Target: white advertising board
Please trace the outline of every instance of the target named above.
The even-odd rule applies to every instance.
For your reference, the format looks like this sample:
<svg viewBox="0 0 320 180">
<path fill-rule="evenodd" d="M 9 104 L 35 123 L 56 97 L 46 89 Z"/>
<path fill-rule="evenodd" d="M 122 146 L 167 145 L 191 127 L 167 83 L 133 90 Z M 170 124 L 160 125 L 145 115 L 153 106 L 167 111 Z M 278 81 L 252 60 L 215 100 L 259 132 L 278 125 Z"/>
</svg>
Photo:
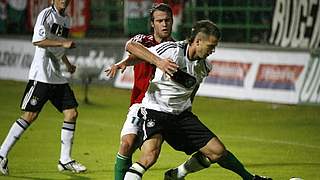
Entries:
<svg viewBox="0 0 320 180">
<path fill-rule="evenodd" d="M 213 65 L 213 69 L 201 85 L 197 95 L 203 96 L 250 100 L 272 102 L 279 103 L 294 104 L 299 103 L 299 97 L 308 69 L 308 64 L 310 60 L 310 56 L 308 52 L 283 51 L 261 50 L 226 48 L 217 48 L 216 52 L 208 57 L 208 58 Z M 133 78 L 133 72 L 131 68 L 122 74 L 118 72 L 115 84 L 116 87 L 125 88 L 132 88 Z"/>
<path fill-rule="evenodd" d="M 13 40 L 1 39 L 0 48 L 0 78 L 3 79 L 23 80 L 27 80 L 29 68 L 32 62 L 34 52 L 35 48 L 34 47 L 31 43 L 31 41 L 21 40 Z"/>
<path fill-rule="evenodd" d="M 213 63 L 213 70 L 205 80 L 198 91 L 198 95 L 218 97 L 227 98 L 244 99 L 283 103 L 298 103 L 299 99 L 299 95 L 305 76 L 310 58 L 309 53 L 297 52 L 292 52 L 260 50 L 232 49 L 234 48 L 221 48 L 207 58 Z"/>
</svg>

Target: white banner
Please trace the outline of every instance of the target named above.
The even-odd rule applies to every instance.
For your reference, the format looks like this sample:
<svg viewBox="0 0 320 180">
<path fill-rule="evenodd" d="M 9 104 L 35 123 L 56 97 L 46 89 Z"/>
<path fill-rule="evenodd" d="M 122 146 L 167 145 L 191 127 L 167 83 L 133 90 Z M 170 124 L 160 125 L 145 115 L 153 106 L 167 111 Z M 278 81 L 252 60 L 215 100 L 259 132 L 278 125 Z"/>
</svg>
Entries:
<svg viewBox="0 0 320 180">
<path fill-rule="evenodd" d="M 29 68 L 32 62 L 33 58 L 34 51 L 35 49 L 31 42 L 32 41 L 18 40 L 13 40 L 1 39 L 0 48 L 0 79 L 4 79 L 23 80 L 24 81 L 28 79 L 28 74 Z"/>
<path fill-rule="evenodd" d="M 299 97 L 305 78 L 310 57 L 309 53 L 305 52 L 285 51 L 257 50 L 244 49 L 226 48 L 218 48 L 214 54 L 208 57 L 213 65 L 213 70 L 201 85 L 197 95 L 215 97 L 238 99 L 243 99 L 259 101 L 294 104 L 299 103 Z M 123 74 L 118 72 L 115 84 L 116 87 L 127 88 L 131 88 L 133 84 L 133 72 L 131 68 Z"/>
<path fill-rule="evenodd" d="M 275 4 L 271 33 L 269 41 L 271 44 L 278 45 L 284 47 L 314 48 L 320 47 L 320 0 L 277 0 Z"/>
<path fill-rule="evenodd" d="M 71 78 L 80 79 L 87 78 L 103 80 L 109 80 L 106 76 L 104 70 L 112 64 L 114 63 L 117 58 L 117 54 L 112 47 L 118 47 L 114 46 L 106 47 L 105 43 L 97 46 L 95 43 L 89 44 L 84 44 L 78 43 L 76 48 L 68 52 L 67 56 L 70 62 L 76 65 L 77 69 L 75 73 L 71 76 L 70 73 L 66 72 L 66 66 L 61 62 L 61 69 L 64 73 L 67 78 Z M 23 40 L 0 39 L 0 79 L 20 80 L 24 81 L 28 81 L 28 73 L 32 62 L 35 49 L 31 41 Z M 93 47 L 88 49 L 88 46 Z"/>
<path fill-rule="evenodd" d="M 316 104 L 320 104 L 320 51 L 313 53 L 311 59 L 309 63 L 309 69 L 306 75 L 306 77 L 300 93 L 300 101 L 301 103 Z"/>
<path fill-rule="evenodd" d="M 134 77 L 133 66 L 130 66 L 126 68 L 126 69 L 122 74 L 121 71 L 118 71 L 114 82 L 114 86 L 116 87 L 123 88 L 132 89 L 134 80 Z M 122 59 L 124 59 L 128 57 L 128 53 L 125 51 Z"/>
<path fill-rule="evenodd" d="M 212 59 L 213 70 L 205 80 L 205 81 L 199 88 L 198 95 L 227 98 L 242 99 L 282 103 L 299 103 L 299 96 L 307 68 L 309 59 L 309 53 L 295 52 L 291 51 L 289 52 L 275 51 L 238 49 L 228 48 L 220 48 L 212 55 L 207 59 Z"/>
</svg>

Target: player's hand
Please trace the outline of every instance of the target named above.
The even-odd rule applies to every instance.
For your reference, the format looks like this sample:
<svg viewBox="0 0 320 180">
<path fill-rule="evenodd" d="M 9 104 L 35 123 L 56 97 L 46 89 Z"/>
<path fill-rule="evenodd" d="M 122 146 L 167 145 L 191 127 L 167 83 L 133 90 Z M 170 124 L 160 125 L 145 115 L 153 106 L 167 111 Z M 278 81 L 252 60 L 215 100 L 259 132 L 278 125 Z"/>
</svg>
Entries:
<svg viewBox="0 0 320 180">
<path fill-rule="evenodd" d="M 70 40 L 65 40 L 67 41 L 63 41 L 62 46 L 62 47 L 67 49 L 71 49 L 76 47 L 75 42 L 74 42 Z"/>
<path fill-rule="evenodd" d="M 71 73 L 72 75 L 76 70 L 76 66 L 71 64 L 67 66 L 67 71 Z"/>
<path fill-rule="evenodd" d="M 126 67 L 125 65 L 121 64 L 113 64 L 105 70 L 106 76 L 110 78 L 114 78 L 118 69 L 121 69 L 121 73 L 123 73 L 125 71 Z"/>
<path fill-rule="evenodd" d="M 165 59 L 164 59 L 160 61 L 158 61 L 157 66 L 157 67 L 170 76 L 173 76 L 173 73 L 176 72 L 179 66 L 174 62 L 171 59 L 167 58 Z"/>
</svg>

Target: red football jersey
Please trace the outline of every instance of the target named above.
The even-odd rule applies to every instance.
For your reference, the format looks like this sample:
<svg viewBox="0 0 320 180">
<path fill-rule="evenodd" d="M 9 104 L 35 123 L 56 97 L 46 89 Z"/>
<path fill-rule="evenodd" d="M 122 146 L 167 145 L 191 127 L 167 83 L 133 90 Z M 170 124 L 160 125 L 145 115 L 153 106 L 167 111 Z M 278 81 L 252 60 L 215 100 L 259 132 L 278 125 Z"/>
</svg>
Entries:
<svg viewBox="0 0 320 180">
<path fill-rule="evenodd" d="M 131 95 L 131 101 L 130 106 L 133 104 L 137 103 L 141 103 L 144 97 L 149 85 L 150 80 L 153 78 L 155 71 L 156 67 L 153 65 L 147 62 L 144 61 L 135 65 L 134 66 L 134 83 Z M 140 34 L 135 36 L 130 40 L 140 43 L 146 47 L 151 47 L 156 45 L 159 44 L 155 39 L 153 35 L 146 35 Z"/>
</svg>

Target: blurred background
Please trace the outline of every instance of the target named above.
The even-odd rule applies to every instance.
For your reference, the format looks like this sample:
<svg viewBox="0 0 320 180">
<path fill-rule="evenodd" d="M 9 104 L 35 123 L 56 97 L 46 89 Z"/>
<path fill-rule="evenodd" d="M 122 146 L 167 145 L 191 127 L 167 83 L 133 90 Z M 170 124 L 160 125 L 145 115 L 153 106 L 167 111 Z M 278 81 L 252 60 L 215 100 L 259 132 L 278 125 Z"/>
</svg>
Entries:
<svg viewBox="0 0 320 180">
<path fill-rule="evenodd" d="M 89 169 L 88 173 L 82 174 L 56 173 L 56 164 L 60 146 L 59 133 L 62 121 L 53 105 L 47 105 L 42 111 L 38 121 L 28 130 L 9 156 L 10 176 L 0 178 L 8 180 L 73 179 L 113 179 L 114 157 L 118 149 L 120 130 L 126 117 L 133 79 L 132 68 L 128 67 L 124 73 L 119 72 L 114 79 L 108 79 L 105 74 L 105 69 L 127 56 L 124 46 L 128 39 L 139 33 L 149 34 L 148 11 L 154 3 L 165 2 L 172 7 L 174 16 L 173 37 L 178 40 L 182 40 L 188 35 L 193 23 L 201 19 L 208 19 L 216 23 L 222 31 L 222 38 L 215 52 L 208 57 L 207 61 L 213 65 L 213 69 L 201 85 L 196 98 L 192 109 L 210 129 L 220 137 L 229 149 L 233 151 L 251 172 L 282 180 L 298 177 L 305 179 L 319 179 L 320 175 L 320 49 L 320 0 L 132 0 L 72 0 L 67 10 L 72 19 L 71 37 L 76 43 L 76 48 L 69 51 L 67 55 L 71 63 L 77 65 L 75 74 L 68 74 L 62 63 L 62 70 L 69 79 L 79 104 L 80 115 L 77 124 L 77 136 L 72 154 Z M 51 0 L 0 0 L 0 140 L 4 139 L 10 127 L 20 112 L 19 105 L 28 77 L 29 69 L 33 59 L 35 48 L 31 42 L 36 17 L 41 10 L 51 5 Z M 154 168 L 144 175 L 145 179 L 162 180 L 164 171 L 186 160 L 185 154 L 176 152 L 166 144 L 162 149 L 161 155 Z M 188 178 L 197 180 L 212 179 L 239 179 L 238 176 L 215 166 L 207 170 L 192 174 Z M 139 155 L 137 150 L 134 159 Z"/>
<path fill-rule="evenodd" d="M 228 98 L 255 100 L 294 104 L 301 103 L 319 104 L 320 100 L 319 90 L 320 86 L 319 48 L 320 40 L 320 13 L 319 0 L 308 1 L 302 0 L 212 0 L 208 1 L 196 0 L 72 0 L 68 8 L 68 13 L 72 18 L 71 37 L 76 40 L 78 45 L 76 49 L 70 51 L 69 59 L 79 67 L 75 75 L 65 74 L 75 81 L 82 82 L 87 85 L 93 82 L 105 82 L 121 88 L 132 88 L 132 72 L 130 68 L 123 74 L 119 74 L 115 80 L 111 80 L 105 77 L 104 70 L 111 64 L 120 60 L 125 56 L 124 45 L 129 38 L 139 33 L 149 34 L 149 16 L 148 11 L 154 3 L 164 2 L 172 7 L 174 16 L 173 37 L 177 40 L 182 40 L 188 35 L 193 23 L 201 19 L 209 19 L 217 24 L 222 30 L 222 40 L 216 52 L 208 58 L 214 66 L 214 70 L 205 81 L 200 89 L 198 95 Z M 0 0 L 0 79 L 26 81 L 28 70 L 33 58 L 34 48 L 31 43 L 33 29 L 38 13 L 43 9 L 51 5 L 51 0 Z"/>
<path fill-rule="evenodd" d="M 187 35 L 193 23 L 201 19 L 209 19 L 213 21 L 222 29 L 224 42 L 260 43 L 264 44 L 268 43 L 268 36 L 270 32 L 275 0 L 231 0 L 227 1 L 217 0 L 210 1 L 190 0 L 95 0 L 78 0 L 70 2 L 69 13 L 73 18 L 72 36 L 80 38 L 97 38 L 126 37 L 134 35 L 138 33 L 149 33 L 148 11 L 151 7 L 153 3 L 158 3 L 162 2 L 167 3 L 172 7 L 174 15 L 174 35 L 176 39 L 181 40 Z M 32 35 L 33 27 L 36 17 L 41 10 L 51 4 L 51 0 L 0 0 L 0 33 L 3 35 Z"/>
</svg>

